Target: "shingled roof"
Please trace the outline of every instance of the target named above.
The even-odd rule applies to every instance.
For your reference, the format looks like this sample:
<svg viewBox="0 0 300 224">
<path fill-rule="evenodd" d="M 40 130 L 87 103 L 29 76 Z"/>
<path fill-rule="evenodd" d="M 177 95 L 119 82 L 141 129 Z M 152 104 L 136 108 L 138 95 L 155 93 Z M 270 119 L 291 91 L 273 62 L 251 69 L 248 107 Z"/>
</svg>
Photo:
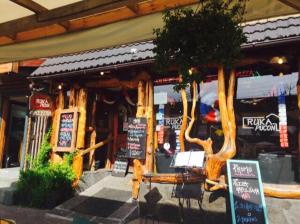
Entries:
<svg viewBox="0 0 300 224">
<path fill-rule="evenodd" d="M 47 75 L 52 75 L 96 68 L 102 69 L 123 64 L 131 64 L 129 63 L 148 61 L 154 57 L 153 49 L 155 45 L 150 41 L 146 41 L 105 49 L 101 49 L 82 52 L 75 54 L 60 56 L 46 59 L 42 65 L 31 74 L 31 77 L 35 77 Z M 242 47 L 256 46 L 294 38 L 300 38 L 300 14 L 292 16 L 248 23 L 243 25 L 244 32 L 248 40 Z"/>
</svg>

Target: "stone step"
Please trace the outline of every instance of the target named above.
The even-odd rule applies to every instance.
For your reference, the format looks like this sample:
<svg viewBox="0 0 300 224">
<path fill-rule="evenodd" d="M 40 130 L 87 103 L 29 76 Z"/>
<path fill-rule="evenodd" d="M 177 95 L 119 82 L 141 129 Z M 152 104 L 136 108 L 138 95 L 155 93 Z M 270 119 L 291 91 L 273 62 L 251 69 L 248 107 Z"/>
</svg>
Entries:
<svg viewBox="0 0 300 224">
<path fill-rule="evenodd" d="M 47 216 L 52 217 L 59 218 L 76 223 L 108 223 L 112 224 L 127 223 L 128 221 L 138 217 L 138 205 L 135 201 L 131 199 L 131 186 L 130 182 L 132 177 L 129 173 L 126 177 L 115 177 L 111 176 L 111 173 L 106 171 L 108 173 L 102 175 L 102 179 L 92 186 L 66 202 L 58 206 L 46 214 Z"/>
<path fill-rule="evenodd" d="M 19 169 L 18 167 L 16 168 L 12 168 L 0 169 L 0 203 L 3 204 L 8 205 L 12 205 L 13 203 L 13 196 L 16 189 L 16 184 L 19 177 Z"/>
</svg>

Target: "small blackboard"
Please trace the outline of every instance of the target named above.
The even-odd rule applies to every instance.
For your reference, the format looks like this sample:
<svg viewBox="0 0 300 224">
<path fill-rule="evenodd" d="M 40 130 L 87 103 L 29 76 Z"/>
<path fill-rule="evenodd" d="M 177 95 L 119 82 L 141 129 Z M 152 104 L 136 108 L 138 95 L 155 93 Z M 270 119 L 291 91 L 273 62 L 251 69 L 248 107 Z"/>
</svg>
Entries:
<svg viewBox="0 0 300 224">
<path fill-rule="evenodd" d="M 58 121 L 59 127 L 57 131 L 57 140 L 56 151 L 71 151 L 75 149 L 75 144 L 77 127 L 78 117 L 78 113 L 77 108 L 74 108 L 70 109 L 62 110 L 59 114 L 59 119 Z"/>
<path fill-rule="evenodd" d="M 127 143 L 127 158 L 145 159 L 146 138 L 147 126 L 147 119 L 145 118 L 129 118 L 128 121 Z"/>
<path fill-rule="evenodd" d="M 232 219 L 232 224 L 241 224 L 245 223 L 254 224 L 268 224 L 267 212 L 266 207 L 259 166 L 257 161 L 235 160 L 227 160 L 227 167 L 229 187 L 230 198 Z"/>
<path fill-rule="evenodd" d="M 127 172 L 128 172 L 129 162 L 127 158 L 126 157 L 126 153 L 125 151 L 121 149 L 116 155 L 116 159 L 114 164 L 112 172 L 112 176 L 115 176 L 122 177 L 126 176 Z"/>
</svg>

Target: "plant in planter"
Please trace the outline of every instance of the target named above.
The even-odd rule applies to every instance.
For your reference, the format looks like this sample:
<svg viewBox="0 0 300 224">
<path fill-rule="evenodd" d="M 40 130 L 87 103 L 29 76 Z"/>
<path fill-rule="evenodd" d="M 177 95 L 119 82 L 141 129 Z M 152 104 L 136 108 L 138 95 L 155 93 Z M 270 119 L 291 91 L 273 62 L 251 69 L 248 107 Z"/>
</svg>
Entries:
<svg viewBox="0 0 300 224">
<path fill-rule="evenodd" d="M 181 92 L 183 100 L 183 121 L 180 138 L 181 146 L 181 150 L 184 150 L 183 140 L 185 131 L 185 140 L 202 146 L 208 155 L 206 170 L 208 182 L 213 183 L 220 181 L 221 171 L 227 160 L 233 157 L 236 152 L 236 128 L 233 104 L 235 77 L 234 67 L 236 63 L 241 57 L 241 44 L 247 41 L 240 25 L 244 11 L 246 1 L 200 0 L 199 8 L 195 10 L 191 9 L 179 9 L 165 12 L 164 17 L 164 28 L 153 30 L 157 37 L 154 41 L 156 46 L 154 50 L 156 54 L 155 59 L 157 67 L 160 72 L 165 72 L 169 66 L 173 65 L 177 66 L 182 81 L 175 88 Z M 194 114 L 197 98 L 197 83 L 204 79 L 207 72 L 212 69 L 217 69 L 218 75 L 218 94 L 221 120 L 224 136 L 224 142 L 222 147 L 218 153 L 213 154 L 212 145 L 212 141 L 210 138 L 205 140 L 190 137 L 190 132 L 195 121 Z M 187 128 L 187 101 L 185 88 L 188 84 L 192 84 L 193 94 L 193 99 L 191 115 L 192 119 Z M 218 184 L 210 189 L 212 190 L 219 189 L 224 185 Z"/>
<path fill-rule="evenodd" d="M 62 163 L 55 163 L 49 162 L 49 159 L 51 151 L 51 146 L 49 142 L 51 131 L 49 131 L 45 136 L 42 144 L 37 156 L 33 161 L 31 168 L 25 171 L 21 171 L 19 179 L 17 183 L 17 189 L 14 200 L 15 200 L 17 204 L 25 206 L 41 208 L 52 208 L 73 196 L 74 191 L 72 184 L 75 179 L 75 174 L 72 167 L 72 163 L 74 154 L 67 155 Z"/>
</svg>

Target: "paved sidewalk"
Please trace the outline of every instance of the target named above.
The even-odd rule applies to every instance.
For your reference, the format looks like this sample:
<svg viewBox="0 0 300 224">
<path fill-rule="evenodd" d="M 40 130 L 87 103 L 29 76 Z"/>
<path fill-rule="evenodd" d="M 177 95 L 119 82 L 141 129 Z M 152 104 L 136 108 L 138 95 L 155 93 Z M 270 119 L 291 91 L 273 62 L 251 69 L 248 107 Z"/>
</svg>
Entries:
<svg viewBox="0 0 300 224">
<path fill-rule="evenodd" d="M 14 220 L 17 224 L 54 224 L 52 223 L 59 224 L 68 224 L 71 223 L 66 221 L 59 219 L 61 220 L 58 220 L 52 217 L 46 217 L 45 214 L 50 211 L 46 210 L 42 210 L 29 208 L 25 208 L 16 206 L 7 206 L 0 204 L 0 218 L 10 219 Z"/>
</svg>

